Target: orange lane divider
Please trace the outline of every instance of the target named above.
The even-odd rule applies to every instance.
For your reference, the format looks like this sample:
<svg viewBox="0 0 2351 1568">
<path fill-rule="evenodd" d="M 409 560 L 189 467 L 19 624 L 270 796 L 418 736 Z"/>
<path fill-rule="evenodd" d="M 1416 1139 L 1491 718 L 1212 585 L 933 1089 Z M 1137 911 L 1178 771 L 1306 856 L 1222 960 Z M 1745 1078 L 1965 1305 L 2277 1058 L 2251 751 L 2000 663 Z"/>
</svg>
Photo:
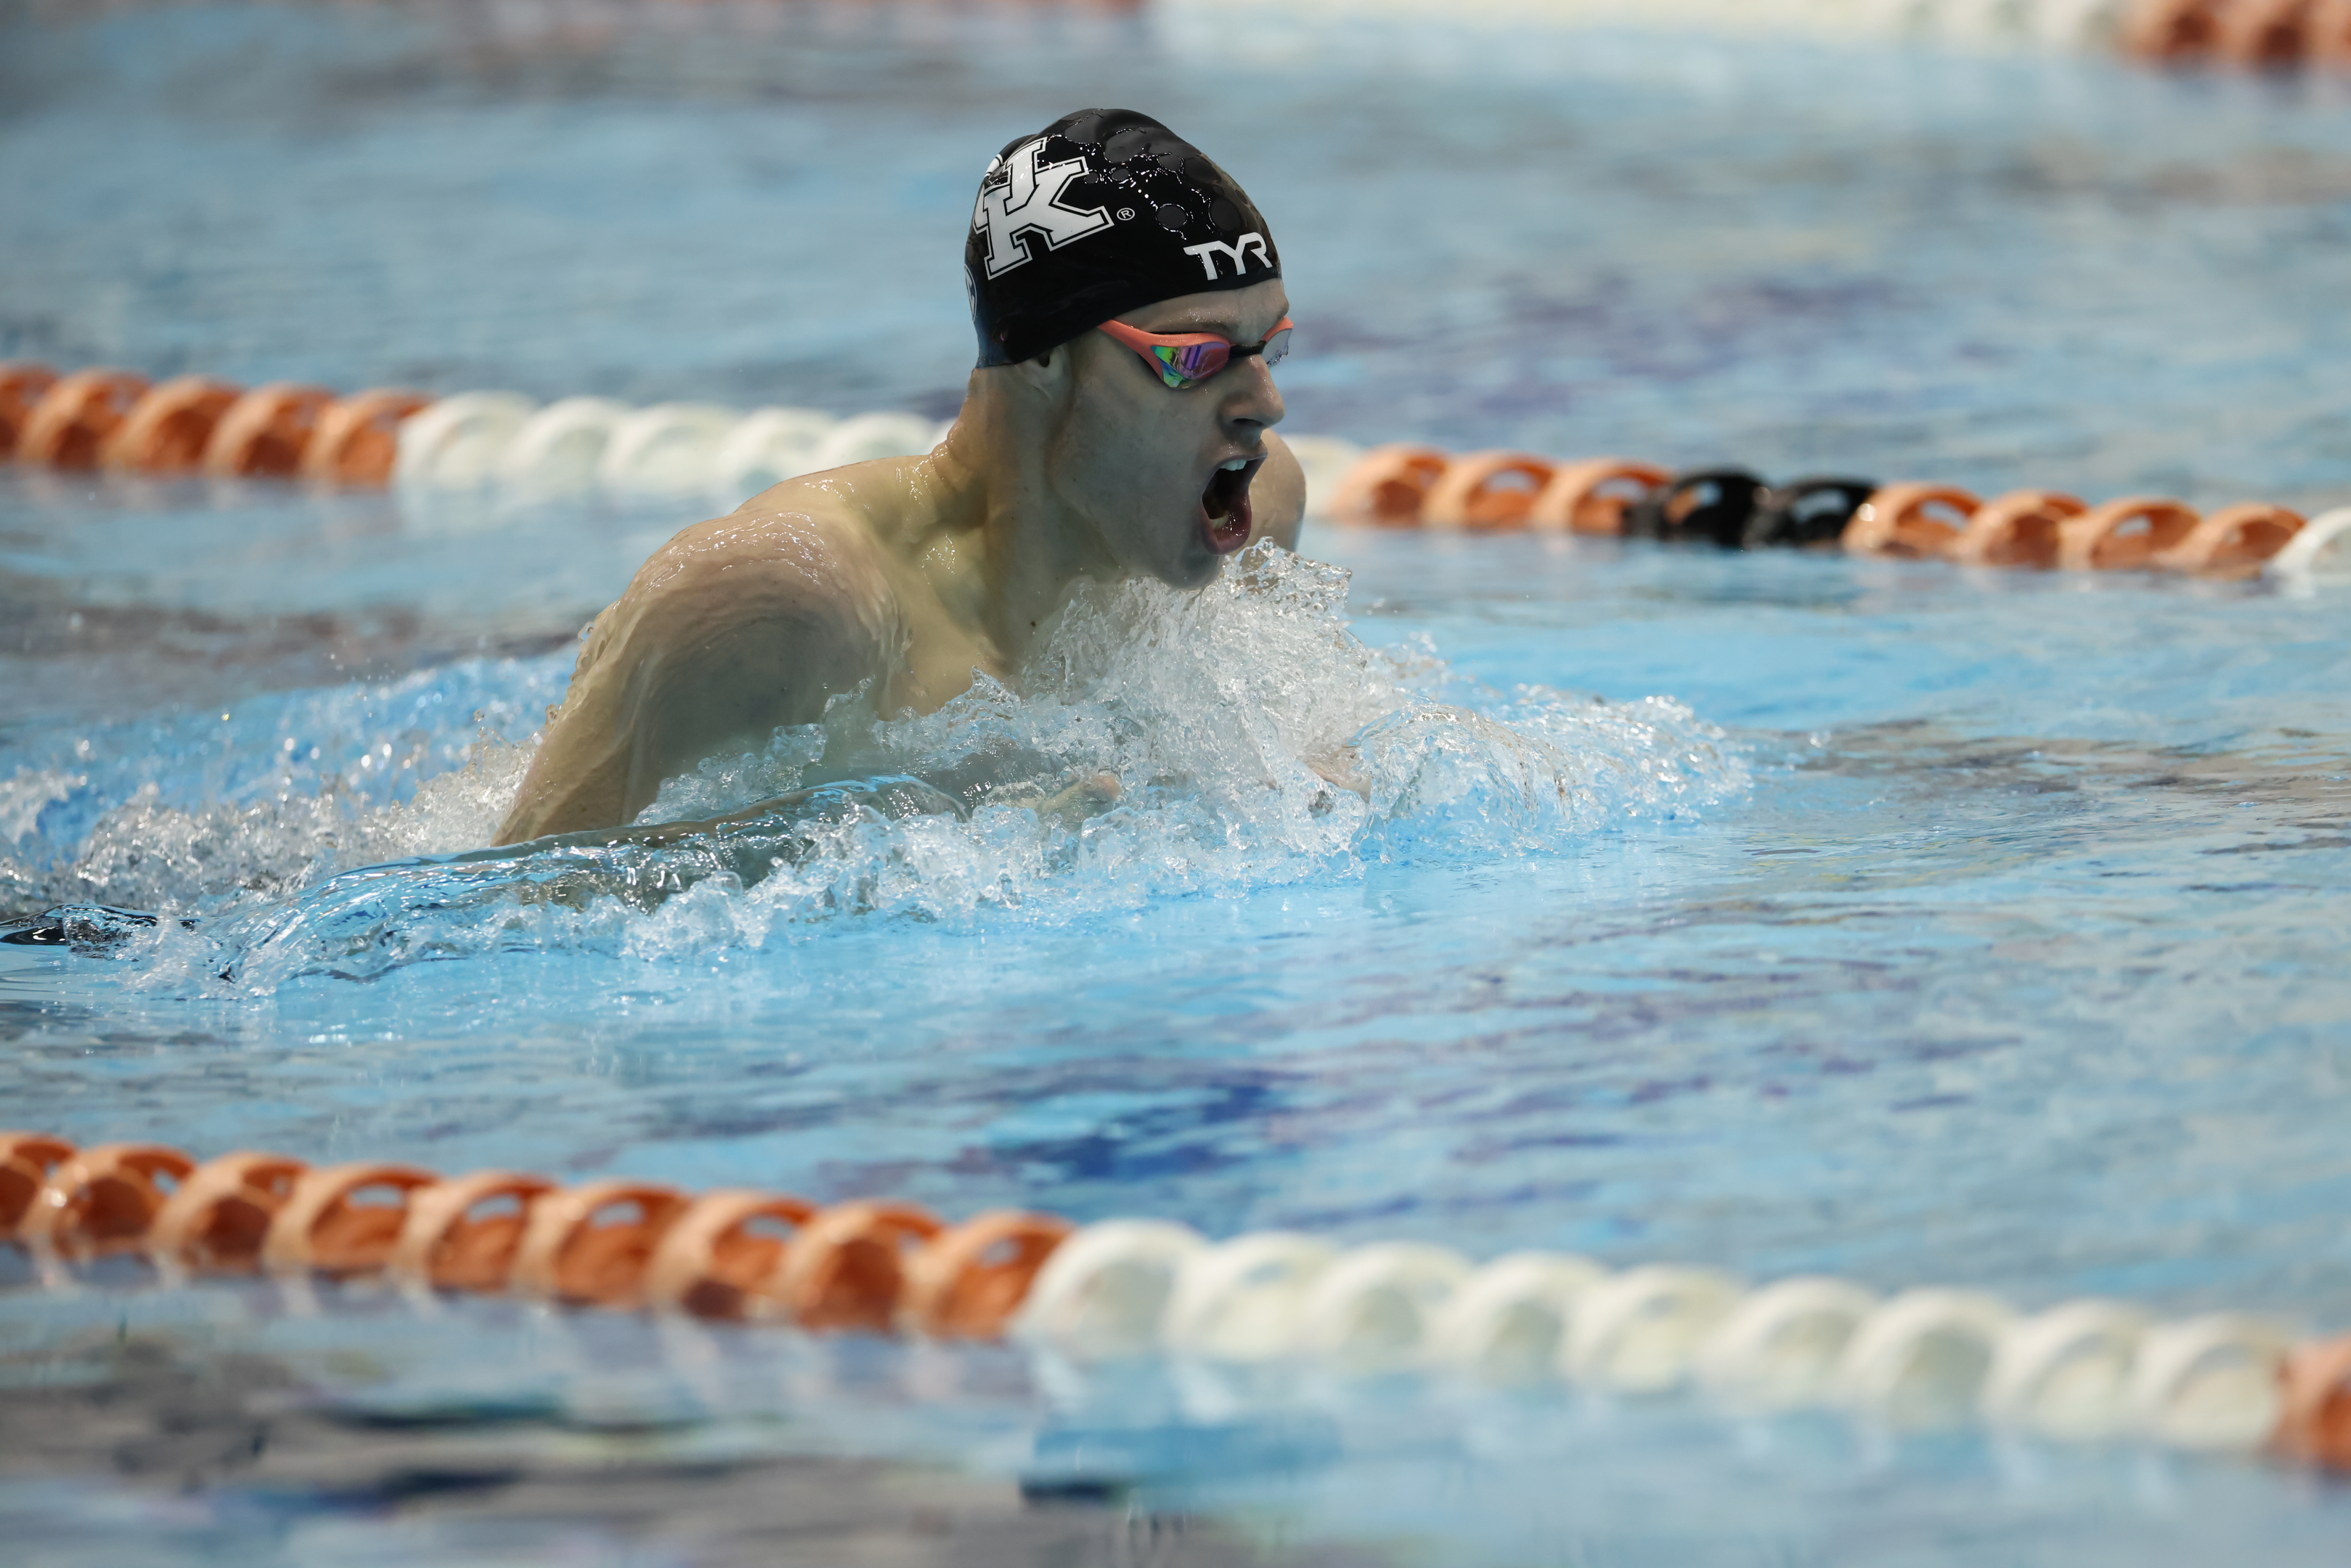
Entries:
<svg viewBox="0 0 2351 1568">
<path fill-rule="evenodd" d="M 38 1134 L 0 1134 L 0 1238 L 16 1237 L 37 1195 L 43 1191 L 53 1170 L 75 1154 L 73 1145 Z"/>
<path fill-rule="evenodd" d="M 935 1338 L 992 1338 L 1020 1305 L 1038 1270 L 1075 1228 L 1068 1221 L 1050 1216 L 1006 1210 L 987 1212 L 941 1234 L 905 1260 L 904 1315 L 909 1328 Z"/>
<path fill-rule="evenodd" d="M 35 407 L 58 379 L 55 371 L 47 365 L 26 361 L 0 361 L 0 459 L 13 458 L 21 448 L 23 433 Z"/>
<path fill-rule="evenodd" d="M 116 426 L 102 437 L 96 452 L 99 465 L 110 469 L 159 473 L 190 472 L 202 463 L 209 441 L 221 418 L 240 399 L 240 389 L 207 377 L 191 375 L 158 383 L 135 399 Z"/>
<path fill-rule="evenodd" d="M 36 1250 L 73 1261 L 146 1249 L 152 1229 L 173 1188 L 192 1176 L 196 1163 L 182 1153 L 161 1145 L 114 1144 L 75 1152 L 54 1163 L 19 1222 L 16 1235 Z M 15 1148 L 0 1143 L 0 1152 L 14 1156 Z"/>
<path fill-rule="evenodd" d="M 633 1310 L 644 1305 L 643 1276 L 664 1234 L 691 1206 L 692 1198 L 673 1187 L 622 1179 L 609 1179 L 546 1192 L 533 1201 L 508 1281 L 523 1295 L 569 1305 Z"/>
<path fill-rule="evenodd" d="M 775 1273 L 793 1236 L 817 1214 L 815 1207 L 797 1197 L 744 1189 L 723 1189 L 699 1198 L 663 1233 L 647 1266 L 643 1297 L 648 1306 L 705 1317 L 739 1320 L 751 1316 L 764 1281 Z"/>
<path fill-rule="evenodd" d="M 336 1279 L 379 1274 L 389 1262 L 405 1222 L 407 1204 L 414 1192 L 435 1183 L 440 1178 L 418 1167 L 362 1162 L 303 1171 L 267 1229 L 262 1253 L 263 1266 L 272 1273 L 320 1273 Z"/>
<path fill-rule="evenodd" d="M 2147 569 L 2156 554 L 2181 542 L 2199 521 L 2198 513 L 2179 503 L 2161 497 L 2130 497 L 2100 505 L 2062 523 L 2058 530 L 2058 566 L 2065 570 Z"/>
<path fill-rule="evenodd" d="M 1417 1319 L 1416 1267 L 1451 1281 L 1466 1265 L 1427 1247 L 1367 1246 L 1334 1263 L 1312 1239 L 1271 1233 L 1209 1248 L 1184 1228 L 1137 1220 L 1108 1220 L 1083 1232 L 1052 1215 L 992 1210 L 954 1226 L 911 1203 L 864 1199 L 821 1208 L 788 1195 L 730 1188 L 701 1196 L 623 1177 L 570 1186 L 501 1170 L 448 1178 L 409 1165 L 364 1162 L 314 1168 L 286 1155 L 240 1150 L 201 1164 L 173 1148 L 125 1142 L 84 1149 L 40 1133 L 0 1132 L 0 1239 L 62 1264 L 143 1252 L 171 1279 L 186 1273 L 386 1278 L 414 1290 L 511 1293 L 553 1304 L 979 1341 L 1002 1336 L 1055 1253 L 1069 1242 L 1071 1268 L 1049 1291 L 1048 1319 L 1079 1307 L 1113 1316 L 1167 1295 L 1167 1262 L 1188 1249 L 1209 1266 L 1176 1284 L 1177 1295 L 1249 1291 L 1269 1247 L 1326 1265 L 1303 1311 L 1318 1322 Z M 2285 1461 L 2351 1471 L 2351 1335 L 2290 1345 L 2228 1314 L 2149 1330 L 2131 1309 L 2087 1301 L 2021 1321 L 1997 1300 L 1946 1291 L 1913 1291 L 1876 1308 L 1870 1293 L 1836 1281 L 1793 1280 L 1739 1301 L 1729 1277 L 1662 1266 L 1631 1270 L 1606 1284 L 1594 1266 L 1522 1253 L 1492 1264 L 1446 1318 L 1445 1335 L 1499 1332 L 1499 1312 L 1561 1324 L 1557 1291 L 1591 1291 L 1591 1335 L 1629 1311 L 1678 1302 L 1735 1346 L 1788 1311 L 1844 1314 L 1851 1343 L 1840 1365 L 1870 1362 L 1864 1341 L 1964 1331 L 1982 1339 L 1985 1312 L 2003 1337 L 1991 1350 L 2004 1401 L 2077 1352 L 2109 1353 L 2113 1333 L 2146 1339 L 2147 1362 L 2130 1375 L 2166 1406 L 2186 1375 L 2254 1345 L 2273 1344 L 2273 1386 L 2248 1390 L 2264 1414 L 2244 1435 Z M 1904 496 L 1919 509 L 1954 497 Z"/>
<path fill-rule="evenodd" d="M 1498 450 L 1469 455 L 1450 463 L 1426 494 L 1422 507 L 1422 526 L 1434 529 L 1495 530 L 1526 528 L 1539 497 L 1556 474 L 1556 465 L 1541 457 L 1512 451 Z"/>
<path fill-rule="evenodd" d="M 2053 569 L 2057 563 L 2062 524 L 2089 509 L 2085 502 L 2064 492 L 2030 488 L 2011 492 L 1976 507 L 1943 549 L 1945 558 L 1963 565 L 2043 570 Z"/>
<path fill-rule="evenodd" d="M 134 372 L 104 368 L 85 370 L 57 378 L 35 402 L 19 434 L 16 456 L 21 462 L 46 465 L 68 470 L 96 469 L 104 443 L 130 418 L 138 402 L 151 392 L 151 382 Z"/>
<path fill-rule="evenodd" d="M 241 1152 L 219 1157 L 196 1168 L 164 1201 L 148 1235 L 146 1249 L 158 1260 L 204 1272 L 252 1272 L 259 1268 L 268 1232 L 307 1168 L 301 1161 L 269 1154 Z"/>
<path fill-rule="evenodd" d="M 910 1331 L 945 1339 L 999 1336 L 1039 1270 L 1073 1228 L 1056 1217 L 996 1210 L 953 1227 L 914 1204 L 868 1199 L 821 1208 L 789 1196 L 731 1188 L 698 1197 L 659 1184 L 608 1178 L 569 1188 L 538 1176 L 493 1170 L 449 1179 L 413 1166 L 364 1162 L 314 1168 L 286 1155 L 241 1150 L 202 1164 L 162 1145 L 115 1144 L 81 1150 L 47 1134 L 0 1131 L 0 1239 L 68 1264 L 141 1252 L 172 1273 L 389 1278 L 421 1289 L 517 1294 L 565 1306 L 674 1312 L 719 1320 L 783 1320 L 814 1330 Z"/>
<path fill-rule="evenodd" d="M 336 484 L 378 486 L 387 483 L 397 456 L 397 429 L 402 422 L 430 406 L 434 400 L 428 394 L 406 389 L 374 389 L 338 398 L 321 408 L 301 455 L 303 474 L 308 477 Z"/>
<path fill-rule="evenodd" d="M 322 412 L 335 398 L 327 388 L 298 383 L 268 383 L 243 394 L 222 416 L 202 455 L 202 465 L 206 473 L 224 477 L 291 476 L 299 471 Z"/>
<path fill-rule="evenodd" d="M 1340 483 L 1328 509 L 1335 516 L 1379 526 L 1406 528 L 1418 527 L 1430 493 L 1452 460 L 1438 448 L 1405 444 L 1395 444 L 1374 448 L 1354 464 Z"/>
<path fill-rule="evenodd" d="M 1560 465 L 1526 517 L 1531 530 L 1603 536 L 1622 534 L 1626 508 L 1667 486 L 1672 477 L 1667 470 L 1653 465 L 1620 459 L 1605 458 Z"/>
<path fill-rule="evenodd" d="M 443 1181 L 410 1195 L 403 1225 L 390 1259 L 387 1270 L 396 1278 L 435 1290 L 486 1292 L 502 1290 L 512 1273 L 532 1204 L 557 1185 L 536 1176 L 492 1170 Z"/>
<path fill-rule="evenodd" d="M 376 389 L 340 395 L 327 388 L 287 382 L 246 390 L 210 377 L 191 374 L 155 382 L 134 371 L 99 366 L 62 375 L 50 367 L 28 361 L 0 361 L 0 459 L 72 471 L 105 470 L 160 476 L 200 473 L 226 477 L 300 477 L 340 485 L 382 486 L 393 473 L 398 424 L 434 401 L 427 394 L 404 389 Z"/>
<path fill-rule="evenodd" d="M 2351 0 L 2137 0 L 2123 19 L 2119 40 L 2126 54 L 2157 64 L 2217 63 L 2247 69 L 2275 71 L 2308 66 L 2337 69 L 2351 68 Z"/>
<path fill-rule="evenodd" d="M 2226 578 L 2255 575 L 2293 539 L 2304 522 L 2299 514 L 2270 503 L 2244 502 L 2202 516 L 2178 500 L 2132 496 L 2095 506 L 2061 491 L 2025 488 L 1985 501 L 1959 486 L 1920 481 L 1873 486 L 1844 481 L 1801 481 L 1782 491 L 1758 490 L 1749 504 L 1756 511 L 1816 492 L 1843 510 L 1865 495 L 1838 530 L 1834 512 L 1816 538 L 1855 555 L 1950 561 L 1971 566 L 2071 570 L 2155 570 Z M 1365 452 L 1337 481 L 1327 514 L 1343 523 L 1446 531 L 1625 534 L 1632 509 L 1667 501 L 1698 481 L 1656 465 L 1613 457 L 1562 464 L 1524 453 L 1498 451 L 1453 457 L 1434 447 L 1397 444 Z"/>
<path fill-rule="evenodd" d="M 1846 527 L 1841 541 L 1853 553 L 1910 559 L 1931 559 L 1949 555 L 1981 503 L 1975 495 L 1955 486 L 1930 483 L 1907 483 L 1886 486 L 1875 493 Z"/>
<path fill-rule="evenodd" d="M 784 1255 L 768 1290 L 782 1313 L 813 1329 L 886 1331 L 893 1325 L 895 1308 L 904 1287 L 907 1254 L 938 1238 L 945 1227 L 936 1218 L 914 1205 L 862 1199 L 820 1212 L 804 1226 Z"/>
<path fill-rule="evenodd" d="M 2300 1346 L 2288 1355 L 2282 1373 L 2283 1410 L 2272 1448 L 2283 1458 L 2339 1470 L 2351 1469 L 2351 1335 Z"/>
<path fill-rule="evenodd" d="M 2267 503 L 2246 501 L 2204 516 L 2181 539 L 2150 557 L 2148 565 L 2162 570 L 2228 576 L 2249 575 L 2257 571 L 2297 536 L 2306 522 L 2298 513 Z"/>
</svg>

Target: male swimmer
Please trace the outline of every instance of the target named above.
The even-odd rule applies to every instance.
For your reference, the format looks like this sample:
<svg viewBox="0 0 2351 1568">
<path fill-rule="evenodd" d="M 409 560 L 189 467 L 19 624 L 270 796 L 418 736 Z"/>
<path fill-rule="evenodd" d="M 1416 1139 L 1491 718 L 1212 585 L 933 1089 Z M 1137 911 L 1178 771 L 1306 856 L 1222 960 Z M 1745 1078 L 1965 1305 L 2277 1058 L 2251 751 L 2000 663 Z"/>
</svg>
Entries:
<svg viewBox="0 0 2351 1568">
<path fill-rule="evenodd" d="M 830 698 L 866 684 L 880 715 L 935 711 L 983 672 L 1017 688 L 1025 656 L 1081 581 L 1144 579 L 1195 591 L 1217 577 L 1222 558 L 1263 537 L 1294 547 L 1306 494 L 1301 469 L 1270 429 L 1285 413 L 1270 371 L 1289 346 L 1288 303 L 1270 226 L 1231 177 L 1161 124 L 1134 111 L 1089 109 L 1007 145 L 984 172 L 964 257 L 979 356 L 956 423 L 928 456 L 860 464 L 778 484 L 726 517 L 683 530 L 653 557 L 594 625 L 497 842 L 622 826 L 703 758 L 760 750 L 778 727 L 816 722 Z"/>
</svg>

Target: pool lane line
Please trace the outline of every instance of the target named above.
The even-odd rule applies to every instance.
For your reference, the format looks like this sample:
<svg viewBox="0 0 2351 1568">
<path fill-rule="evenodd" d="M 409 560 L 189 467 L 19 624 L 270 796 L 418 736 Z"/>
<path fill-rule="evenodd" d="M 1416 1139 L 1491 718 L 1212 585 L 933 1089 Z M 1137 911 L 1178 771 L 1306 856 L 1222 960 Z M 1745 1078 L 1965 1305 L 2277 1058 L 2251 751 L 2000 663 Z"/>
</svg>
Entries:
<svg viewBox="0 0 2351 1568">
<path fill-rule="evenodd" d="M 2169 67 L 2218 64 L 2243 70 L 2283 72 L 2308 67 L 2339 71 L 2351 69 L 2351 0 L 2135 0 L 2123 11 L 2116 39 L 2125 56 L 2143 62 Z"/>
<path fill-rule="evenodd" d="M 2094 505 L 2064 491 L 2025 488 L 1986 500 L 1958 486 L 1912 481 L 1888 484 L 1834 476 L 1805 476 L 1778 486 L 1745 469 L 1712 468 L 1676 475 L 1654 464 L 1616 457 L 1560 462 L 1521 452 L 1487 451 L 1457 456 L 1434 446 L 1398 443 L 1353 454 L 1332 443 L 1314 443 L 1308 452 L 1332 479 L 1327 516 L 1344 524 L 1452 533 L 1529 533 L 1646 538 L 1732 549 L 1830 549 L 1862 557 L 1947 560 L 1963 566 L 2072 571 L 2152 570 L 2228 580 L 2255 576 L 2283 555 L 2306 527 L 2302 515 L 2269 502 L 2243 502 L 2204 514 L 2168 497 L 2131 496 Z M 2331 544 L 2342 528 L 2331 512 L 2324 539 Z"/>
<path fill-rule="evenodd" d="M 401 389 L 377 389 L 344 395 L 305 383 L 276 382 L 247 390 L 208 377 L 189 374 L 155 382 L 138 371 L 102 366 L 61 374 L 45 364 L 0 361 L 0 458 L 79 473 L 99 469 L 159 476 L 200 473 L 224 477 L 301 477 L 338 485 L 381 485 L 391 476 L 401 423 L 431 403 L 430 394 Z"/>
<path fill-rule="evenodd" d="M 672 402 L 638 409 L 609 399 L 575 396 L 543 405 L 519 393 L 480 390 L 440 397 L 410 389 L 381 388 L 340 395 L 324 387 L 284 382 L 247 390 L 206 375 L 154 381 L 134 371 L 102 366 L 64 373 L 34 361 L 0 361 L 0 459 L 61 471 L 305 480 L 334 486 L 458 490 L 494 485 L 512 493 L 558 495 L 601 487 L 632 495 L 716 497 L 728 507 L 781 479 L 872 458 L 921 455 L 944 437 L 946 424 L 905 413 L 881 411 L 841 418 L 814 409 L 763 408 L 749 413 L 713 404 Z"/>
<path fill-rule="evenodd" d="M 1259 1232 L 1216 1243 L 1176 1223 L 1118 1218 L 1081 1227 L 1047 1214 L 996 1209 L 952 1225 L 918 1205 L 874 1198 L 820 1207 L 790 1196 L 737 1188 L 695 1195 L 662 1184 L 611 1177 L 567 1187 L 542 1176 L 493 1169 L 448 1179 L 417 1166 L 368 1162 L 314 1167 L 287 1155 L 240 1150 L 203 1163 L 168 1145 L 120 1143 L 84 1148 L 40 1133 L 0 1132 L 0 1239 L 31 1252 L 46 1282 L 65 1284 L 73 1267 L 111 1255 L 143 1256 L 169 1283 L 204 1274 L 387 1280 L 414 1292 L 505 1293 L 549 1304 L 950 1340 L 1014 1339 L 1078 1364 L 1156 1354 L 1232 1365 L 1305 1359 L 1345 1378 L 1443 1373 L 1500 1387 L 1563 1382 L 1618 1395 L 1663 1396 L 1695 1386 L 1731 1411 L 1761 1415 L 1822 1406 L 1897 1430 L 1974 1420 L 2060 1442 L 2137 1440 L 2212 1454 L 2263 1452 L 2283 1462 L 2351 1473 L 2351 1336 L 2300 1341 L 2274 1320 L 2229 1312 L 2163 1322 L 2124 1302 L 2075 1300 L 2027 1316 L 1987 1292 L 1931 1287 L 1884 1297 L 1852 1281 L 1808 1276 L 1760 1286 L 1714 1270 L 1648 1264 L 1614 1272 L 1582 1257 L 1522 1251 L 1479 1265 L 1448 1249 L 1412 1242 L 1340 1248 L 1299 1232 Z"/>
<path fill-rule="evenodd" d="M 2218 68 L 2270 74 L 2351 69 L 2351 0 L 1904 0 L 1869 5 L 1840 0 L 1476 0 L 1468 7 L 1426 0 L 1378 0 L 1348 7 L 1350 19 L 1398 14 L 1541 24 L 1625 22 L 1673 28 L 1677 36 L 1718 26 L 1732 37 L 1767 31 L 1835 38 L 1929 39 L 1980 47 L 2026 45 L 2111 55 L 2158 68 Z M 1327 15 L 1337 8 L 1325 4 L 1312 8 Z"/>
<path fill-rule="evenodd" d="M 611 400 L 578 396 L 542 405 L 517 392 L 467 392 L 439 399 L 397 388 L 339 396 L 321 387 L 279 382 L 246 391 L 199 375 L 152 383 L 136 372 L 100 367 L 63 375 L 29 361 L 0 363 L 0 457 L 75 471 L 295 477 L 335 485 L 396 485 L 423 491 L 498 487 L 528 497 L 601 487 L 639 496 L 699 497 L 726 507 L 779 480 L 867 459 L 918 455 L 943 440 L 950 426 L 889 411 L 837 418 L 819 411 L 673 402 L 635 409 Z M 1457 455 L 1423 444 L 1391 444 L 1366 451 L 1342 441 L 1301 435 L 1290 444 L 1309 471 L 1310 493 L 1328 492 L 1315 514 L 1345 524 L 1436 531 L 1630 537 L 1733 549 L 1839 549 L 1855 556 L 1948 560 L 1963 566 L 2063 570 L 2149 570 L 2224 579 L 2253 577 L 2278 561 L 2283 576 L 2305 571 L 2343 530 L 2332 517 L 2319 541 L 2290 551 L 2306 519 L 2283 506 L 2247 501 L 2204 515 L 2170 497 L 2135 495 L 2094 505 L 2062 490 L 2022 489 L 1986 501 L 1959 486 L 1814 476 L 1775 486 L 1745 468 L 1709 468 L 1676 475 L 1656 465 L 1616 457 L 1563 461 L 1505 448 Z"/>
</svg>

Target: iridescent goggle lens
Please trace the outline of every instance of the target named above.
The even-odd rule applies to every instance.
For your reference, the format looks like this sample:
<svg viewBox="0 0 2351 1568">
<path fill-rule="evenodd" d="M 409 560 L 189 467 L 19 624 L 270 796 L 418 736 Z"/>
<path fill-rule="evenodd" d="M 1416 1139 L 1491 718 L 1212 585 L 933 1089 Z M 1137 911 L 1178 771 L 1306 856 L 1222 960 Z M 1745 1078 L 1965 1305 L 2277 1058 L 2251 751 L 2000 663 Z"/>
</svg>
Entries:
<svg viewBox="0 0 2351 1568">
<path fill-rule="evenodd" d="M 1206 379 L 1223 370 L 1232 356 L 1233 344 L 1217 341 L 1185 345 L 1154 344 L 1152 353 L 1162 364 L 1161 378 L 1170 388 L 1181 388 Z"/>
<path fill-rule="evenodd" d="M 1153 362 L 1166 388 L 1182 391 L 1206 381 L 1226 369 L 1233 359 L 1262 355 L 1270 366 L 1280 362 L 1289 351 L 1292 325 L 1285 317 L 1261 344 L 1242 346 L 1211 334 L 1161 335 L 1146 333 L 1116 321 L 1102 323 L 1102 329 Z"/>
</svg>

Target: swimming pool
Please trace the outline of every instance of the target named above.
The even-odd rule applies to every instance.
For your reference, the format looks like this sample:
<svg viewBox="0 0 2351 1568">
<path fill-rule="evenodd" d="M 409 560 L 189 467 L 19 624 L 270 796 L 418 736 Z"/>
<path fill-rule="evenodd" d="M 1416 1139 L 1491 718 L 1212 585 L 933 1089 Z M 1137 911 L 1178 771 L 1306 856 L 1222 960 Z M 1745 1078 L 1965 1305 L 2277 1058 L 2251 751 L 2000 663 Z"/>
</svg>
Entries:
<svg viewBox="0 0 2351 1568">
<path fill-rule="evenodd" d="M 1166 781 L 1083 844 L 998 821 L 836 846 L 818 874 L 629 912 L 554 910 L 516 940 L 448 915 L 352 915 L 331 873 L 482 840 L 498 757 L 560 692 L 573 637 L 679 515 L 612 498 L 561 506 L 0 473 L 0 871 L 9 909 L 93 900 L 204 914 L 204 932 L 5 977 L 5 1121 L 70 1134 L 785 1187 L 821 1199 L 884 1189 L 960 1212 L 999 1203 L 1452 1245 L 1987 1287 L 2026 1305 L 2107 1293 L 2168 1312 L 2242 1305 L 2339 1327 L 2351 1282 L 2345 1211 L 2346 664 L 2342 592 L 1611 546 L 1309 529 L 1304 549 L 1353 580 L 1280 565 L 1197 606 L 1104 604 L 1098 626 L 1195 616 L 1105 694 L 1068 691 L 841 744 L 843 758 L 940 765 L 984 742 Z M 1081 98 L 1143 103 L 1215 150 L 1279 224 L 1305 340 L 1281 378 L 1300 430 L 1963 481 L 2338 504 L 2351 488 L 2339 255 L 2351 228 L 2351 141 L 2330 86 L 2147 78 L 2100 63 L 1531 27 L 1488 35 L 1387 21 L 1335 39 L 1270 27 L 1237 60 L 1185 6 L 1142 16 L 586 6 L 473 11 L 181 7 L 8 25 L 0 353 L 226 374 L 950 413 L 968 352 L 952 251 L 981 152 Z M 1124 1482 L 1286 1545 L 1355 1542 L 1437 1562 L 2334 1562 L 2350 1524 L 2335 1492 L 2252 1467 L 1810 1423 L 1730 1424 L 1695 1406 L 1239 1383 L 1173 1368 L 1075 1385 L 998 1354 L 710 1336 L 461 1305 L 432 1320 L 365 1299 L 319 1312 L 231 1285 L 158 1291 L 110 1276 L 78 1296 L 0 1291 L 13 1378 L 70 1380 L 120 1324 L 205 1365 L 258 1350 L 359 1408 L 667 1458 L 883 1455 L 1077 1491 Z M 227 1488 L 183 1504 L 86 1476 L 63 1490 L 9 1480 L 0 1504 L 35 1552 L 232 1561 L 661 1553 L 620 1528 L 564 1539 L 384 1503 L 398 1489 Z M 1385 713 L 1383 810 L 1335 820 L 1285 758 Z"/>
</svg>

